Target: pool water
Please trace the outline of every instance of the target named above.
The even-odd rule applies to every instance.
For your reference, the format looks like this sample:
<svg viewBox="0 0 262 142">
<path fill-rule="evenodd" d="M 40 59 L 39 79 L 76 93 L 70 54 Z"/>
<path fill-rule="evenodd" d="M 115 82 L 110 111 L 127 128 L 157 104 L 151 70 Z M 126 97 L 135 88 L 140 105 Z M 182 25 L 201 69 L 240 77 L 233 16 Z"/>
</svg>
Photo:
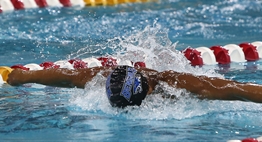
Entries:
<svg viewBox="0 0 262 142">
<path fill-rule="evenodd" d="M 258 41 L 262 41 L 262 1 L 256 0 L 251 1 L 239 0 L 194 0 L 161 0 L 157 2 L 127 4 L 105 7 L 86 7 L 54 8 L 31 9 L 9 12 L 0 14 L 0 55 L 1 66 L 11 66 L 15 64 L 41 63 L 45 61 L 53 61 L 77 58 L 98 57 L 109 55 L 119 58 L 136 61 L 145 60 L 148 66 L 159 71 L 170 69 L 181 72 L 185 72 L 213 77 L 222 77 L 231 79 L 241 82 L 250 82 L 262 84 L 261 60 L 253 62 L 233 63 L 226 65 L 205 65 L 201 67 L 192 67 L 180 52 L 188 46 L 192 47 L 235 44 Z M 6 141 L 36 141 L 40 140 L 53 141 L 226 141 L 232 139 L 243 139 L 249 137 L 257 137 L 262 135 L 262 105 L 257 103 L 236 101 L 218 101 L 200 100 L 193 97 L 184 90 L 171 88 L 162 83 L 159 87 L 164 89 L 164 93 L 178 96 L 178 100 L 163 99 L 159 93 L 148 96 L 140 107 L 128 107 L 124 109 L 112 108 L 106 99 L 104 84 L 105 78 L 97 75 L 92 82 L 87 83 L 85 89 L 51 87 L 38 84 L 27 84 L 17 87 L 4 84 L 0 87 L 0 139 Z"/>
</svg>

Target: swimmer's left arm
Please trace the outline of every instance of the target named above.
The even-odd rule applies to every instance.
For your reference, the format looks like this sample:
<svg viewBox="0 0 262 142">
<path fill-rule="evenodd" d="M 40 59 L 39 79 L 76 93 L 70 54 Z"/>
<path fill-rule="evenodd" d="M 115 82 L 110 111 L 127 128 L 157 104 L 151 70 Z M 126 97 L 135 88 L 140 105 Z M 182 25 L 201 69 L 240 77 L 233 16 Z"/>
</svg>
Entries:
<svg viewBox="0 0 262 142">
<path fill-rule="evenodd" d="M 224 79 L 212 77 L 202 76 L 196 76 L 191 74 L 185 73 L 180 73 L 172 71 L 166 71 L 160 73 L 158 78 L 160 81 L 164 81 L 168 83 L 170 85 L 178 88 L 182 88 L 187 90 L 194 94 L 197 94 L 199 98 L 215 100 L 215 99 L 220 100 L 248 100 L 250 101 L 262 103 L 262 86 L 260 85 L 253 84 L 249 83 L 240 83 L 235 81 Z"/>
</svg>

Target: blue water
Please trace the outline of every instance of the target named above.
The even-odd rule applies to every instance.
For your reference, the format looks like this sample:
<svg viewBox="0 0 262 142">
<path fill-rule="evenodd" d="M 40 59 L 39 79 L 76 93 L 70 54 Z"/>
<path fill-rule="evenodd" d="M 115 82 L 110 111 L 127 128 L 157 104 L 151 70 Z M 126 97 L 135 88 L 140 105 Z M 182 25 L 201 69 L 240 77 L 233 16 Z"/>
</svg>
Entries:
<svg viewBox="0 0 262 142">
<path fill-rule="evenodd" d="M 198 68 L 191 67 L 180 52 L 176 52 L 184 49 L 189 46 L 193 47 L 218 45 L 235 44 L 258 41 L 262 41 L 262 1 L 256 0 L 251 1 L 239 0 L 194 0 L 164 0 L 159 2 L 128 4 L 109 7 L 87 7 L 31 9 L 0 14 L 0 55 L 1 66 L 9 66 L 17 64 L 40 63 L 46 61 L 55 61 L 63 59 L 94 57 L 109 55 L 134 59 L 132 50 L 136 50 L 147 57 L 153 68 L 160 71 L 168 69 L 210 76 L 215 76 L 227 78 L 242 82 L 251 82 L 262 84 L 261 77 L 262 73 L 261 66 L 261 61 L 241 63 L 232 63 L 228 65 L 217 65 L 205 66 Z M 177 96 L 180 100 L 163 100 L 158 93 L 146 98 L 141 107 L 130 107 L 123 110 L 114 108 L 110 106 L 105 96 L 103 82 L 106 80 L 98 75 L 93 81 L 86 85 L 86 89 L 70 89 L 50 87 L 36 84 L 27 84 L 16 88 L 5 84 L 0 87 L 0 139 L 6 141 L 35 141 L 39 140 L 54 141 L 169 141 L 224 141 L 232 139 L 242 139 L 248 137 L 257 137 L 262 135 L 262 105 L 257 103 L 236 101 L 217 101 L 199 100 L 190 96 L 185 90 L 179 90 L 163 85 L 165 92 Z M 187 95 L 181 97 L 181 93 Z"/>
</svg>

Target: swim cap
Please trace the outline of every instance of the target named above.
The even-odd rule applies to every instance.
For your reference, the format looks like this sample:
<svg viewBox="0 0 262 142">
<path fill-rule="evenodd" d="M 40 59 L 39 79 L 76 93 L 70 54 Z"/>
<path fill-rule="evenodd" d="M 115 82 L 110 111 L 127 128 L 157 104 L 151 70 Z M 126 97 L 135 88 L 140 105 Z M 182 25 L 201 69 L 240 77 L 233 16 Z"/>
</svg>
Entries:
<svg viewBox="0 0 262 142">
<path fill-rule="evenodd" d="M 129 105 L 141 105 L 143 99 L 145 98 L 149 88 L 148 83 L 146 78 L 134 68 L 129 66 L 118 66 L 108 77 L 106 83 L 106 90 L 107 96 L 111 105 L 114 107 L 125 107 Z"/>
</svg>

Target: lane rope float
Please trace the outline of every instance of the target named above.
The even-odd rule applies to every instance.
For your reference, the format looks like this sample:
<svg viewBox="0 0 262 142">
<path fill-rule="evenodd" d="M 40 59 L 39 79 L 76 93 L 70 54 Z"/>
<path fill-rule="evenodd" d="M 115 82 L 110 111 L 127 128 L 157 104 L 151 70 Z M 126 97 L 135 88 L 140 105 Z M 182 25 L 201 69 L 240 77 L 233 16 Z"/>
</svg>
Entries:
<svg viewBox="0 0 262 142">
<path fill-rule="evenodd" d="M 257 42 L 247 43 L 242 43 L 238 45 L 236 44 L 228 44 L 224 46 L 211 46 L 210 48 L 206 47 L 198 47 L 196 48 L 188 47 L 182 51 L 187 59 L 190 61 L 191 65 L 196 66 L 208 65 L 223 64 L 228 64 L 232 62 L 238 62 L 255 61 L 259 60 L 262 56 L 262 42 L 260 41 L 255 41 Z"/>
<path fill-rule="evenodd" d="M 249 43 L 242 43 L 238 45 L 236 44 L 228 44 L 224 46 L 211 46 L 210 48 L 206 47 L 200 47 L 194 48 L 188 47 L 181 51 L 187 59 L 188 59 L 192 66 L 212 65 L 221 64 L 228 64 L 232 62 L 237 62 L 256 61 L 262 58 L 262 42 L 260 41 Z M 14 69 L 18 68 L 24 70 L 39 70 L 53 68 L 66 68 L 70 69 L 85 68 L 91 68 L 97 66 L 107 66 L 126 65 L 138 67 L 144 67 L 148 66 L 143 61 L 139 62 L 134 62 L 127 60 L 122 60 L 111 57 L 99 57 L 97 58 L 74 59 L 66 60 L 60 60 L 55 62 L 51 62 L 47 61 L 40 64 L 32 63 L 24 65 L 19 64 L 8 67 L 2 66 L 0 72 L 1 75 L 0 82 L 6 82 L 9 73 Z"/>
<path fill-rule="evenodd" d="M 262 135 L 261 137 L 255 138 L 247 138 L 240 140 L 229 140 L 226 142 L 262 142 Z"/>
<path fill-rule="evenodd" d="M 8 75 L 10 74 L 13 69 L 21 69 L 26 71 L 33 70 L 41 70 L 53 68 L 62 68 L 73 69 L 86 68 L 90 68 L 100 66 L 104 66 L 109 67 L 119 65 L 127 65 L 135 67 L 146 67 L 146 65 L 143 61 L 135 62 L 127 60 L 122 60 L 111 57 L 100 57 L 98 58 L 93 58 L 75 59 L 65 60 L 61 60 L 54 62 L 46 61 L 39 64 L 34 63 L 30 63 L 25 65 L 17 64 L 10 67 L 5 66 L 1 66 L 0 69 L 0 75 L 1 73 L 0 80 L 0 84 L 2 83 L 6 83 L 7 78 L 8 80 Z"/>
<path fill-rule="evenodd" d="M 5 66 L 0 66 L 0 75 L 1 73 L 0 78 L 0 83 L 6 83 L 7 79 L 8 79 L 8 75 L 12 72 L 13 69 L 9 67 Z"/>
<path fill-rule="evenodd" d="M 10 11 L 28 9 L 35 8 L 54 7 L 63 7 L 82 6 L 80 7 L 89 6 L 110 6 L 127 3 L 138 3 L 153 2 L 157 0 L 0 0 L 0 13 Z"/>
<path fill-rule="evenodd" d="M 195 48 L 189 47 L 181 51 L 187 59 L 188 59 L 192 66 L 212 65 L 221 64 L 228 64 L 232 62 L 239 62 L 256 61 L 262 58 L 262 42 L 260 41 L 249 43 L 242 43 L 238 45 L 236 44 L 228 44 L 224 46 L 211 46 L 210 48 L 206 47 L 199 47 Z M 138 67 L 146 67 L 146 66 L 150 67 L 150 64 L 146 65 L 144 61 L 138 62 L 134 62 L 127 60 L 122 60 L 111 57 L 99 57 L 97 58 L 74 59 L 66 60 L 60 60 L 55 62 L 51 62 L 47 61 L 40 64 L 32 63 L 24 65 L 17 64 L 10 67 L 6 67 L 2 66 L 0 74 L 1 74 L 0 82 L 6 82 L 9 73 L 14 69 L 18 68 L 24 70 L 39 70 L 53 68 L 66 68 L 70 69 L 85 68 L 91 68 L 97 66 L 107 66 L 126 65 Z"/>
</svg>

